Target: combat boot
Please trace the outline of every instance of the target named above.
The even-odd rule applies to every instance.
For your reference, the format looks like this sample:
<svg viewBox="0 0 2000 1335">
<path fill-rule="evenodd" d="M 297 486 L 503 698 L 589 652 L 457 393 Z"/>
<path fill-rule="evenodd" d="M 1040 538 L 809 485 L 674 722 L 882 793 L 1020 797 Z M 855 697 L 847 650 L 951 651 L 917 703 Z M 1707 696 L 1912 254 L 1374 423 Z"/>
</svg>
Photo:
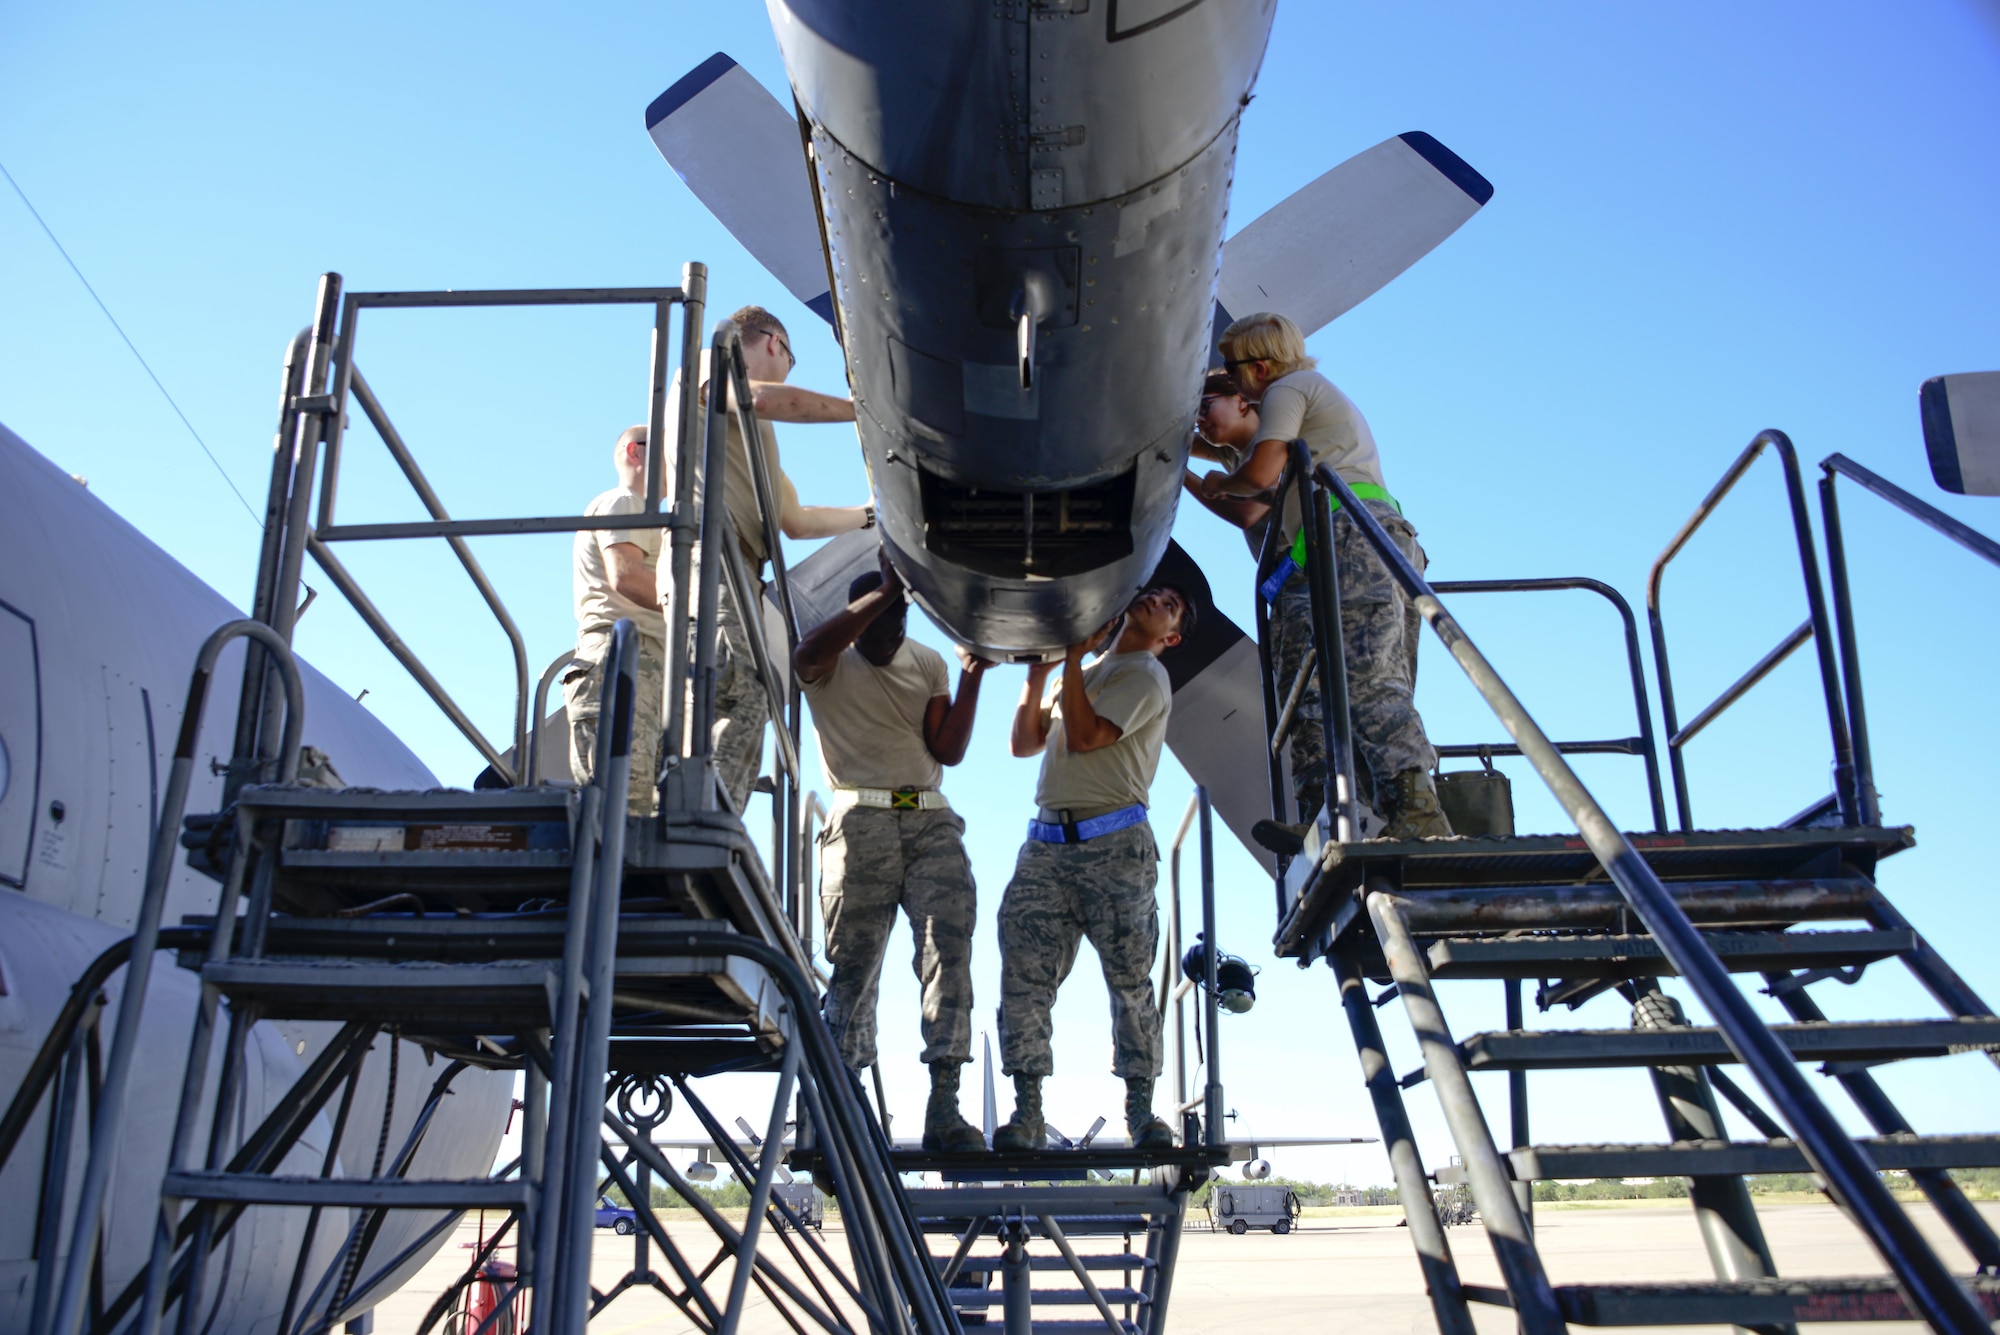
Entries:
<svg viewBox="0 0 2000 1335">
<path fill-rule="evenodd" d="M 1046 1147 L 1046 1127 L 1043 1115 L 1040 1077 L 1018 1074 L 1013 1077 L 1017 1104 L 1011 1118 L 994 1132 L 992 1149 L 1003 1152 L 1034 1152 Z"/>
<path fill-rule="evenodd" d="M 982 1133 L 967 1122 L 960 1113 L 959 1100 L 962 1065 L 955 1061 L 945 1060 L 931 1064 L 931 1090 L 926 1110 L 922 1144 L 923 1150 L 953 1152 L 981 1151 L 987 1148 Z"/>
<path fill-rule="evenodd" d="M 1256 821 L 1251 830 L 1253 840 L 1268 850 L 1283 857 L 1293 857 L 1302 852 L 1310 826 L 1303 824 L 1290 824 L 1271 819 Z"/>
<path fill-rule="evenodd" d="M 1428 770 L 1413 768 L 1397 773 L 1391 782 L 1396 814 L 1378 837 L 1391 840 L 1452 837 L 1453 831 L 1439 803 L 1434 783 Z"/>
<path fill-rule="evenodd" d="M 1128 1130 L 1133 1147 L 1147 1149 L 1172 1148 L 1174 1141 L 1172 1130 L 1165 1121 L 1152 1112 L 1154 1078 L 1146 1077 L 1128 1077 L 1125 1082 L 1127 1090 L 1125 1108 Z"/>
</svg>

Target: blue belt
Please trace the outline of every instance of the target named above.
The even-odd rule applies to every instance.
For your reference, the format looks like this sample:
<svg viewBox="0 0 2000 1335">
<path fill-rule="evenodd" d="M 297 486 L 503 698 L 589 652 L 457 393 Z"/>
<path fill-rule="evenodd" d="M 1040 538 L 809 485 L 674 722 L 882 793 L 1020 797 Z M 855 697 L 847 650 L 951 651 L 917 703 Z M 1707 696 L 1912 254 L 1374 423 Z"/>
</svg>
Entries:
<svg viewBox="0 0 2000 1335">
<path fill-rule="evenodd" d="M 1079 843 L 1143 823 L 1147 818 L 1147 808 L 1139 803 L 1098 816 L 1074 823 L 1052 823 L 1032 818 L 1029 823 L 1028 836 L 1031 840 L 1048 843 Z"/>
</svg>

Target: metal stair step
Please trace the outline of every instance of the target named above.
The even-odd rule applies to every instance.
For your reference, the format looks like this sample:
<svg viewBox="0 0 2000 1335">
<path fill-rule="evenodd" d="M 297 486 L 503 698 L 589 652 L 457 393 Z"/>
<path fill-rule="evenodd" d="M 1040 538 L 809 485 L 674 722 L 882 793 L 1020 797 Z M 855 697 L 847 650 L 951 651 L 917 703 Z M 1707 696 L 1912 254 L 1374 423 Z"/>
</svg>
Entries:
<svg viewBox="0 0 2000 1335">
<path fill-rule="evenodd" d="M 947 1291 L 952 1306 L 962 1308 L 991 1307 L 1004 1305 L 1004 1292 L 998 1286 L 991 1288 L 953 1288 Z M 1038 1306 L 1088 1306 L 1092 1300 L 1081 1288 L 1033 1289 L 1033 1303 Z M 1144 1297 L 1138 1289 L 1110 1288 L 1099 1285 L 1099 1293 L 1113 1306 L 1136 1304 Z M 1102 1329 L 1101 1319 L 1096 1325 Z"/>
<path fill-rule="evenodd" d="M 1651 1285 L 1556 1285 L 1555 1297 L 1565 1319 L 1580 1325 L 1611 1326 L 1725 1324 L 1761 1326 L 1808 1322 L 1917 1320 L 1894 1281 L 1886 1277 L 1799 1280 L 1790 1279 Z M 1977 1276 L 1961 1279 L 1990 1318 L 2000 1318 L 2000 1277 Z M 1466 1284 L 1462 1292 L 1469 1301 L 1510 1307 L 1514 1304 L 1504 1289 Z"/>
<path fill-rule="evenodd" d="M 1717 1029 L 1708 1025 L 1669 1029 L 1543 1030 L 1492 1031 L 1471 1035 L 1459 1045 L 1460 1056 L 1468 1070 L 1574 1069 L 1642 1066 L 1734 1064 L 1737 1059 Z M 1769 1029 L 1789 1048 L 1795 1060 L 1877 1062 L 1948 1055 L 1957 1052 L 2000 1049 L 2000 1016 L 1956 1019 L 1772 1024 Z M 1422 1069 L 1403 1078 L 1406 1085 L 1422 1082 Z"/>
<path fill-rule="evenodd" d="M 1549 1145 L 1518 1148 L 1507 1155 L 1515 1180 L 1587 1180 L 1603 1178 L 1705 1176 L 1812 1172 L 1803 1152 L 1789 1138 L 1764 1141 L 1694 1141 L 1663 1144 Z M 1880 1171 L 2000 1167 L 2000 1135 L 1896 1136 L 1856 1138 Z M 1436 1179 L 1442 1183 L 1464 1182 L 1463 1168 L 1439 1168 Z"/>
<path fill-rule="evenodd" d="M 273 1176 L 192 1170 L 166 1173 L 161 1192 L 168 1197 L 256 1204 L 346 1207 L 384 1206 L 398 1208 L 507 1209 L 526 1205 L 526 1184 L 517 1180 L 440 1181 L 430 1180 Z"/>
<path fill-rule="evenodd" d="M 1653 937 L 1639 935 L 1581 934 L 1510 937 L 1443 938 L 1429 942 L 1427 951 L 1432 976 L 1453 979 L 1534 978 L 1624 978 L 1676 974 Z M 1917 950 L 1917 934 L 1909 929 L 1878 931 L 1712 932 L 1703 934 L 1711 949 L 1731 972 L 1753 972 L 1854 966 Z"/>
<path fill-rule="evenodd" d="M 1035 1184 L 979 1186 L 967 1185 L 907 1189 L 912 1212 L 929 1231 L 945 1231 L 948 1221 L 1011 1215 L 1052 1215 L 1067 1233 L 1126 1222 L 1143 1229 L 1149 1216 L 1173 1209 L 1173 1192 L 1149 1182 L 1135 1185 L 1051 1185 Z"/>
<path fill-rule="evenodd" d="M 255 1003 L 269 1018 L 412 1022 L 440 1030 L 469 1025 L 474 1032 L 500 1032 L 549 1024 L 559 968 L 549 961 L 498 961 L 455 963 L 423 961 L 382 962 L 341 959 L 279 958 L 230 958 L 204 966 L 202 979 L 235 1001 Z"/>
<path fill-rule="evenodd" d="M 254 1002 L 271 1018 L 359 1020 L 413 1025 L 421 1031 L 491 1033 L 549 1024 L 560 962 L 548 959 L 465 961 L 408 960 L 386 961 L 363 957 L 268 957 L 227 959 L 202 967 L 202 978 L 235 1000 Z M 619 957 L 614 977 L 616 1003 L 627 1012 L 658 1006 L 671 1017 L 707 1024 L 744 1024 L 759 1034 L 778 1034 L 780 997 L 766 970 L 752 961 L 719 952 L 712 956 Z"/>
<path fill-rule="evenodd" d="M 363 788 L 328 789 L 295 785 L 248 785 L 240 791 L 239 806 L 264 814 L 291 819 L 378 821 L 517 822 L 536 820 L 567 820 L 578 804 L 579 790 L 571 787 L 543 786 L 529 788 L 481 789 L 386 790 Z"/>
<path fill-rule="evenodd" d="M 1079 1258 L 1087 1270 L 1142 1270 L 1154 1266 L 1155 1262 L 1137 1253 L 1122 1254 L 1080 1253 Z M 1004 1264 L 1004 1258 L 998 1255 L 980 1257 L 967 1257 L 960 1265 L 961 1273 L 999 1272 Z M 1031 1270 L 1070 1272 L 1068 1262 L 1059 1255 L 1031 1255 L 1028 1259 Z M 933 1260 L 941 1268 L 946 1258 L 933 1256 Z"/>
</svg>

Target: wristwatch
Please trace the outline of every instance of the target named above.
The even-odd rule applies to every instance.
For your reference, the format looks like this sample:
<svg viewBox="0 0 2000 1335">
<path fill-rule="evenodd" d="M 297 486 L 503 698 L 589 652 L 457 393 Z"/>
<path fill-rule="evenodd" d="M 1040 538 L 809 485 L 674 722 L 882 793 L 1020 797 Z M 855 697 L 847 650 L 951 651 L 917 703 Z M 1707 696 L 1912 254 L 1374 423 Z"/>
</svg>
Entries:
<svg viewBox="0 0 2000 1335">
<path fill-rule="evenodd" d="M 876 510 L 872 503 L 864 506 L 864 519 L 861 529 L 873 529 L 877 522 Z"/>
</svg>

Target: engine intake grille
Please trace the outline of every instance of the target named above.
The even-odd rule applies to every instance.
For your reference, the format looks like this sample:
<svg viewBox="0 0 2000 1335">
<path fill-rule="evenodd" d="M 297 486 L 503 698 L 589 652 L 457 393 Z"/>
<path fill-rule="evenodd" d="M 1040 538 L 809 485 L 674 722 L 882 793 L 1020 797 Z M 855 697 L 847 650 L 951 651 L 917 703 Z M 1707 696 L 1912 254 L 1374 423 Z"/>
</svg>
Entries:
<svg viewBox="0 0 2000 1335">
<path fill-rule="evenodd" d="M 1085 573 L 1132 554 L 1131 519 L 1137 467 L 1105 482 L 1065 490 L 1029 492 L 963 485 L 929 472 L 922 473 L 920 484 L 927 548 L 939 557 L 983 574 L 1013 578 L 1035 575 L 1052 578 Z"/>
</svg>

